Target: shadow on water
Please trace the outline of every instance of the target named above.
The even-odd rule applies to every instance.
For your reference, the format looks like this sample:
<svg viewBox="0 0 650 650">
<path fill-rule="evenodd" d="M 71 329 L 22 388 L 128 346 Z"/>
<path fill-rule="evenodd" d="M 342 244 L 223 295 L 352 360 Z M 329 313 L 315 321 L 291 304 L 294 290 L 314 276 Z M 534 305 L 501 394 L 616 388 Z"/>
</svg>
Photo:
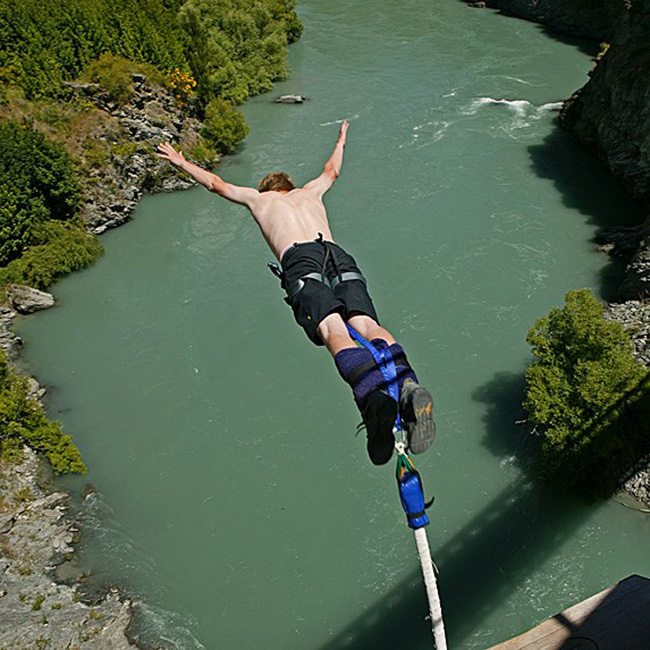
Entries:
<svg viewBox="0 0 650 650">
<path fill-rule="evenodd" d="M 547 37 L 558 42 L 574 47 L 581 52 L 593 58 L 595 58 L 601 50 L 600 39 L 592 39 L 584 37 L 580 37 L 562 33 L 555 30 L 548 26 L 541 24 L 536 25 L 542 33 Z"/>
<path fill-rule="evenodd" d="M 556 122 L 556 126 L 541 144 L 529 146 L 529 151 L 533 170 L 539 177 L 551 180 L 559 192 L 566 207 L 577 211 L 586 218 L 586 222 L 599 228 L 596 238 L 604 231 L 641 224 L 644 219 L 644 212 L 642 208 L 614 178 L 606 167 L 592 155 L 584 150 Z M 611 258 L 609 263 L 601 269 L 599 293 L 605 300 L 615 301 L 624 276 L 626 258 Z"/>
<path fill-rule="evenodd" d="M 558 42 L 574 47 L 583 53 L 592 57 L 596 57 L 600 50 L 600 39 L 592 39 L 584 37 L 579 37 L 559 32 L 546 25 L 539 23 L 534 23 L 534 26 L 547 37 Z M 526 18 L 518 16 L 503 9 L 498 9 L 489 7 L 488 9 L 492 9 L 502 17 L 518 21 L 527 20 Z M 478 8 L 485 10 L 485 7 L 473 7 L 471 5 L 467 8 L 474 11 Z M 464 4 L 469 4 L 467 0 L 458 0 Z"/>
<path fill-rule="evenodd" d="M 578 501 L 559 494 L 530 478 L 531 456 L 529 447 L 521 442 L 523 433 L 515 423 L 523 384 L 523 373 L 498 373 L 495 378 L 474 392 L 474 399 L 489 406 L 484 417 L 486 431 L 485 445 L 499 458 L 515 453 L 516 461 L 524 470 L 521 475 L 492 499 L 442 546 L 435 546 L 435 505 L 431 513 L 430 544 L 439 569 L 439 586 L 450 647 L 464 647 L 483 621 L 534 573 L 555 554 L 557 549 L 591 516 L 593 509 Z M 430 647 L 431 641 L 429 622 L 424 620 L 428 608 L 419 569 L 413 571 L 388 593 L 338 633 L 321 650 L 392 648 L 396 650 Z M 538 619 L 554 613 L 555 605 L 550 605 L 551 611 L 539 611 Z"/>
</svg>

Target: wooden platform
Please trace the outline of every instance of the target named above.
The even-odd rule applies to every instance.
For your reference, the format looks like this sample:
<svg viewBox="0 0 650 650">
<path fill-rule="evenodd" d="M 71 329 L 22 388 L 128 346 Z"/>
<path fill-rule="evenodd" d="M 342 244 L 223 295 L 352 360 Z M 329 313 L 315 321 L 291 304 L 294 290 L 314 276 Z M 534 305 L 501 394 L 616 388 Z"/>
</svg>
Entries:
<svg viewBox="0 0 650 650">
<path fill-rule="evenodd" d="M 489 650 L 650 650 L 650 579 L 633 575 L 613 586 L 565 610 L 525 633 L 495 646 Z"/>
</svg>

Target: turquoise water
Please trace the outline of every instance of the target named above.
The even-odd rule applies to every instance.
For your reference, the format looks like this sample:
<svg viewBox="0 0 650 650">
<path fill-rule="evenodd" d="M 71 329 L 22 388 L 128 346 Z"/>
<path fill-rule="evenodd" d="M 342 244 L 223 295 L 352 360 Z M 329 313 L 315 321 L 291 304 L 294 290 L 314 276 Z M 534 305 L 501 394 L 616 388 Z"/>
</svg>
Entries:
<svg viewBox="0 0 650 650">
<path fill-rule="evenodd" d="M 599 227 L 636 221 L 640 215 L 596 162 L 580 151 L 555 125 L 557 103 L 585 82 L 593 46 L 551 38 L 540 27 L 450 0 L 359 2 L 302 0 L 299 9 L 306 33 L 290 50 L 291 78 L 243 107 L 253 131 L 240 151 L 222 162 L 220 173 L 231 182 L 254 185 L 268 170 L 285 169 L 301 184 L 318 174 L 334 143 L 340 119 L 351 120 L 343 173 L 326 199 L 335 238 L 355 255 L 366 275 L 383 323 L 404 345 L 421 378 L 435 394 L 439 436 L 431 451 L 416 459 L 428 492 L 436 495 L 429 534 L 452 648 L 486 648 L 632 573 L 650 574 L 650 518 L 610 502 L 587 507 L 540 486 L 529 469 L 527 433 L 519 426 L 522 374 L 530 357 L 524 335 L 534 320 L 562 302 L 567 289 L 586 287 L 611 295 L 619 269 L 594 251 L 592 239 Z M 47 408 L 73 434 L 90 469 L 88 476 L 63 481 L 77 493 L 88 480 L 99 490 L 81 505 L 85 517 L 84 562 L 107 581 L 124 585 L 139 605 L 138 634 L 172 648 L 392 648 L 431 648 L 426 606 L 414 545 L 398 502 L 391 466 L 375 468 L 366 460 L 364 435 L 353 437 L 358 415 L 326 352 L 314 348 L 295 325 L 277 283 L 264 266 L 271 256 L 246 211 L 200 189 L 145 198 L 127 225 L 102 237 L 107 253 L 94 267 L 65 280 L 53 289 L 60 306 L 20 322 L 27 364 L 50 389 Z M 273 97 L 298 92 L 311 98 L 301 106 L 274 105 Z"/>
</svg>

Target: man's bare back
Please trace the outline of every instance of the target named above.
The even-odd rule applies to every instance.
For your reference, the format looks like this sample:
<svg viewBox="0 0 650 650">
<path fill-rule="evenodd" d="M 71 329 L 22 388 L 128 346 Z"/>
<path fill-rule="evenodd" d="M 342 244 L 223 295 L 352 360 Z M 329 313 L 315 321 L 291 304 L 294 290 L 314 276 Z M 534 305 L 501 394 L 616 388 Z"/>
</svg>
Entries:
<svg viewBox="0 0 650 650">
<path fill-rule="evenodd" d="M 302 188 L 284 192 L 269 191 L 260 194 L 253 204 L 248 206 L 266 241 L 278 260 L 280 260 L 284 251 L 296 242 L 302 242 L 316 239 L 320 232 L 325 240 L 333 241 L 327 218 L 326 210 L 321 197 L 311 190 Z"/>
<path fill-rule="evenodd" d="M 348 126 L 348 121 L 343 121 L 334 151 L 326 163 L 321 174 L 300 188 L 296 188 L 289 191 L 259 191 L 255 188 L 236 186 L 226 182 L 217 175 L 207 171 L 188 161 L 167 143 L 158 146 L 159 155 L 185 171 L 210 190 L 233 202 L 244 205 L 249 209 L 269 246 L 279 261 L 283 253 L 292 243 L 315 240 L 321 232 L 325 240 L 333 241 L 322 197 L 333 184 L 340 173 Z"/>
</svg>

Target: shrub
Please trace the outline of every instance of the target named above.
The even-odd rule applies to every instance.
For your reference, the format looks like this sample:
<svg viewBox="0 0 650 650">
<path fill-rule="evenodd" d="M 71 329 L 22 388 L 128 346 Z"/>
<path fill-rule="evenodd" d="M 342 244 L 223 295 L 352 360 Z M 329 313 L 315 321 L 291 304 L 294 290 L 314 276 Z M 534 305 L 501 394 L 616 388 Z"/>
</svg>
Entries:
<svg viewBox="0 0 650 650">
<path fill-rule="evenodd" d="M 74 174 L 72 161 L 63 148 L 50 141 L 26 122 L 5 121 L 0 123 L 0 266 L 17 257 L 32 240 L 34 228 L 47 219 L 67 220 L 74 216 L 80 199 L 80 190 Z"/>
<path fill-rule="evenodd" d="M 153 66 L 141 63 L 136 63 L 121 56 L 109 53 L 104 53 L 84 70 L 82 77 L 99 85 L 108 92 L 112 100 L 120 104 L 126 103 L 134 91 L 132 75 L 136 73 L 146 75 L 149 81 L 161 84 L 167 83 L 165 77 Z"/>
<path fill-rule="evenodd" d="M 0 347 L 0 450 L 5 457 L 13 457 L 17 449 L 24 444 L 46 455 L 56 473 L 74 472 L 85 473 L 86 469 L 78 450 L 74 445 L 70 436 L 64 434 L 59 423 L 49 421 L 38 403 L 28 397 L 27 382 L 25 378 L 17 376 L 10 368 L 3 350 Z"/>
<path fill-rule="evenodd" d="M 65 224 L 50 222 L 39 229 L 37 238 L 42 242 L 27 249 L 20 258 L 14 260 L 4 268 L 0 268 L 0 286 L 14 283 L 25 284 L 40 289 L 46 289 L 58 278 L 70 272 L 82 269 L 89 265 L 102 254 L 103 249 L 96 235 L 85 232 L 79 224 Z"/>
<path fill-rule="evenodd" d="M 169 75 L 168 82 L 174 95 L 181 101 L 186 102 L 191 97 L 196 86 L 196 81 L 189 73 L 182 71 L 178 68 L 174 68 Z"/>
<path fill-rule="evenodd" d="M 223 99 L 218 98 L 211 101 L 206 108 L 204 120 L 204 127 L 201 132 L 206 141 L 220 153 L 226 153 L 234 150 L 241 141 L 245 138 L 249 131 L 243 115 L 239 110 Z"/>
<path fill-rule="evenodd" d="M 526 337 L 537 360 L 526 371 L 526 395 L 524 406 L 529 414 L 529 420 L 540 428 L 542 439 L 542 458 L 545 474 L 572 485 L 590 484 L 590 490 L 599 482 L 603 485 L 614 480 L 645 451 L 650 431 L 638 416 L 641 409 L 646 410 L 649 382 L 644 369 L 632 356 L 630 337 L 618 322 L 603 319 L 604 308 L 587 289 L 567 293 L 565 306 L 538 320 Z"/>
</svg>

